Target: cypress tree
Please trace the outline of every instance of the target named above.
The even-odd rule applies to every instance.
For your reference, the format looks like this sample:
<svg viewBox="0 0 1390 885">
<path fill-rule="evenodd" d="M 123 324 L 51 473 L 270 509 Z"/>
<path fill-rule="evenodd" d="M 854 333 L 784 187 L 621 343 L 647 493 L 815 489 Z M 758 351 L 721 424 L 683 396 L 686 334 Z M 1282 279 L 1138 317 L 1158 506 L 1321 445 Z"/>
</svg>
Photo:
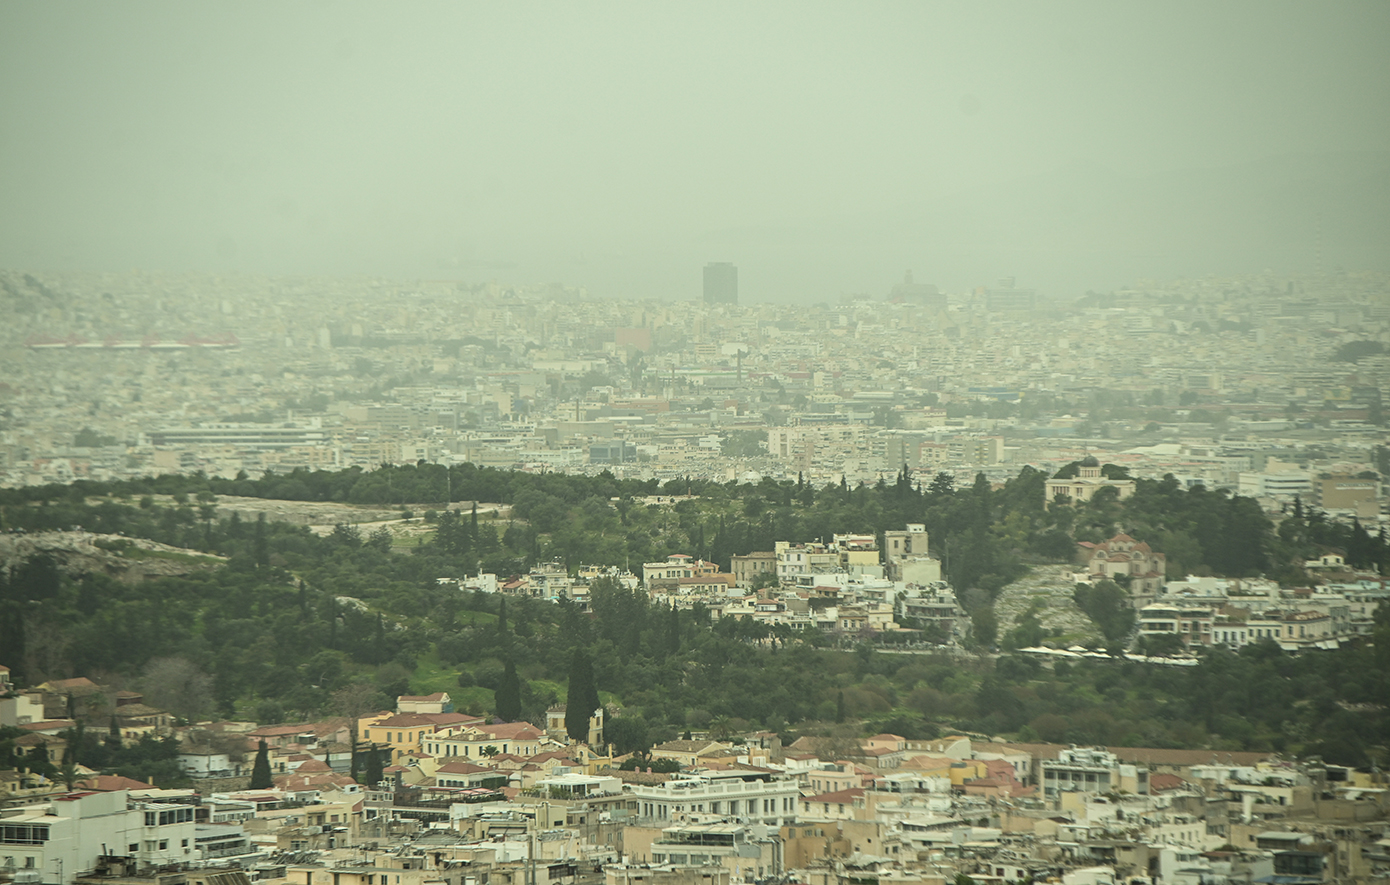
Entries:
<svg viewBox="0 0 1390 885">
<path fill-rule="evenodd" d="M 681 629 L 679 609 L 674 605 L 670 609 L 667 628 L 667 650 L 670 655 L 679 654 L 681 641 Z"/>
<path fill-rule="evenodd" d="M 384 777 L 383 765 L 380 749 L 373 743 L 367 753 L 367 758 L 365 770 L 365 786 L 375 789 Z"/>
<path fill-rule="evenodd" d="M 268 755 L 268 744 L 262 739 L 259 743 L 257 754 L 254 762 L 249 789 L 267 789 L 273 787 L 273 782 Z"/>
<path fill-rule="evenodd" d="M 599 706 L 597 691 L 594 683 L 591 659 L 582 649 L 575 649 L 572 659 L 566 704 L 565 725 L 567 735 L 576 742 L 587 742 L 589 718 Z"/>
<path fill-rule="evenodd" d="M 258 514 L 253 537 L 253 557 L 256 565 L 260 568 L 268 567 L 269 559 L 268 542 L 266 533 L 267 525 L 266 516 L 263 512 Z"/>
<path fill-rule="evenodd" d="M 496 715 L 504 721 L 509 722 L 518 721 L 521 717 L 521 685 L 513 661 L 507 660 L 504 667 L 504 673 L 496 693 Z"/>
</svg>

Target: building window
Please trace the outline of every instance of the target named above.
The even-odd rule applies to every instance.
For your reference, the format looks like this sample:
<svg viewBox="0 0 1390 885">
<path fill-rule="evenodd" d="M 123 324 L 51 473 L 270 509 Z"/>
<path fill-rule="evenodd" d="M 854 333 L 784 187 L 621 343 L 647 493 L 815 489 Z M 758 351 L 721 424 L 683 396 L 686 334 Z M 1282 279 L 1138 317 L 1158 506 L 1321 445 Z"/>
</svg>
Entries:
<svg viewBox="0 0 1390 885">
<path fill-rule="evenodd" d="M 49 838 L 49 828 L 47 824 L 41 825 L 8 825 L 0 826 L 0 843 L 9 844 L 34 845 L 41 845 L 47 842 Z"/>
</svg>

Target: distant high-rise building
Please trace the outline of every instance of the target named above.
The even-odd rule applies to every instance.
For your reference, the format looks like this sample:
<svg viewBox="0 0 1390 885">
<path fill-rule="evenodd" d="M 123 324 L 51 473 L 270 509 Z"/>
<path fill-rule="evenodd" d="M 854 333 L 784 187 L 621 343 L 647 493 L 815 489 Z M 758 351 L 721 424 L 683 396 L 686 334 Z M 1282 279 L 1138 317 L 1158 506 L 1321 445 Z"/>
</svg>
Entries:
<svg viewBox="0 0 1390 885">
<path fill-rule="evenodd" d="M 703 293 L 705 302 L 711 304 L 719 303 L 738 304 L 738 274 L 736 265 L 728 262 L 711 262 L 704 267 L 703 276 Z"/>
<path fill-rule="evenodd" d="M 912 271 L 907 271 L 902 282 L 892 287 L 888 297 L 889 302 L 908 304 L 943 310 L 948 306 L 945 295 L 933 284 L 914 282 Z"/>
<path fill-rule="evenodd" d="M 1036 308 L 1037 298 L 1035 289 L 1017 289 L 1014 277 L 1000 278 L 998 287 L 985 290 L 986 302 L 986 310 L 993 311 L 1030 311 Z"/>
</svg>

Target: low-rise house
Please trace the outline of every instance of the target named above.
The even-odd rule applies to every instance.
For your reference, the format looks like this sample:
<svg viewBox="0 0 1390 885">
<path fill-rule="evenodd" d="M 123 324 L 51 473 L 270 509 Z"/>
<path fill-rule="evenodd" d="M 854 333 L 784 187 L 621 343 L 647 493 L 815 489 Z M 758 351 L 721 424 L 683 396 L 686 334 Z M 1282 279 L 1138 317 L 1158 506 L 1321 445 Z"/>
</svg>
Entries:
<svg viewBox="0 0 1390 885">
<path fill-rule="evenodd" d="M 730 749 L 731 745 L 709 740 L 675 740 L 661 743 L 650 750 L 653 759 L 668 759 L 676 762 L 685 767 L 693 767 L 708 757 L 721 756 Z"/>
<path fill-rule="evenodd" d="M 13 727 L 45 720 L 44 707 L 41 692 L 27 692 L 12 694 L 5 690 L 0 690 L 0 726 Z"/>
<path fill-rule="evenodd" d="M 1186 647 L 1213 645 L 1216 626 L 1216 615 L 1211 608 L 1196 606 L 1185 606 L 1162 603 L 1153 603 L 1142 607 L 1139 612 L 1138 627 L 1140 636 L 1177 636 Z"/>
<path fill-rule="evenodd" d="M 477 717 L 456 713 L 398 713 L 370 722 L 359 736 L 359 741 L 390 748 L 392 762 L 399 764 L 406 754 L 424 752 L 434 755 L 442 755 L 437 751 L 426 750 L 426 741 L 442 730 L 462 727 L 481 722 Z"/>
<path fill-rule="evenodd" d="M 802 822 L 811 821 L 847 820 L 854 819 L 860 815 L 865 807 L 864 795 L 866 791 L 862 788 L 852 788 L 803 797 L 800 801 L 801 817 Z"/>
<path fill-rule="evenodd" d="M 832 793 L 864 786 L 865 782 L 871 780 L 866 769 L 849 762 L 822 763 L 817 760 L 817 764 L 801 772 L 800 780 L 812 794 Z"/>
<path fill-rule="evenodd" d="M 755 551 L 745 555 L 735 555 L 731 557 L 731 572 L 734 576 L 737 587 L 747 589 L 752 587 L 765 575 L 777 575 L 777 565 L 776 554 L 771 551 Z"/>
<path fill-rule="evenodd" d="M 668 555 L 666 562 L 652 562 L 643 564 L 643 583 L 650 592 L 658 590 L 674 591 L 679 588 L 681 579 L 707 577 L 720 573 L 717 564 L 697 559 L 688 555 L 676 553 Z"/>
<path fill-rule="evenodd" d="M 15 804 L 28 804 L 30 800 L 54 794 L 62 789 L 63 785 L 33 772 L 14 770 L 0 770 L 0 806 Z"/>
<path fill-rule="evenodd" d="M 53 740 L 76 726 L 76 721 L 69 719 L 47 719 L 38 721 L 19 724 L 17 727 L 31 736 L 43 736 L 39 742 L 48 744 L 52 750 L 64 745 Z"/>
<path fill-rule="evenodd" d="M 943 582 L 936 581 L 917 585 L 908 585 L 897 601 L 898 612 L 907 624 L 914 624 L 926 631 L 928 636 L 946 642 L 958 641 L 969 635 L 970 619 L 958 601 L 953 590 Z"/>
<path fill-rule="evenodd" d="M 562 744 L 569 741 L 565 721 L 567 704 L 558 704 L 548 708 L 546 714 L 546 736 L 556 743 Z M 587 743 L 589 747 L 598 747 L 603 743 L 604 725 L 606 714 L 605 708 L 601 706 L 595 709 L 589 718 Z"/>
<path fill-rule="evenodd" d="M 438 767 L 434 773 L 435 786 L 468 788 L 483 787 L 495 787 L 505 785 L 508 779 L 507 775 L 495 768 L 464 761 L 450 761 Z"/>
<path fill-rule="evenodd" d="M 438 714 L 454 712 L 452 701 L 447 692 L 438 692 L 425 696 L 414 696 L 402 695 L 397 698 L 397 713 Z"/>
<path fill-rule="evenodd" d="M 76 677 L 71 679 L 51 680 L 35 686 L 35 690 L 41 692 L 45 709 L 45 717 L 51 719 L 79 717 L 90 718 L 102 716 L 109 713 L 114 706 L 114 692 L 106 686 L 97 683 L 86 677 Z"/>
<path fill-rule="evenodd" d="M 132 703 L 118 706 L 112 715 L 114 716 L 123 736 L 136 737 L 145 734 L 160 736 L 167 734 L 171 729 L 173 718 L 168 712 L 140 703 Z"/>
<path fill-rule="evenodd" d="M 540 752 L 543 743 L 547 742 L 544 733 L 529 723 L 523 722 L 488 725 L 476 723 L 450 727 L 428 734 L 423 746 L 424 752 L 437 757 L 458 757 L 472 761 L 505 754 L 528 757 Z"/>
</svg>

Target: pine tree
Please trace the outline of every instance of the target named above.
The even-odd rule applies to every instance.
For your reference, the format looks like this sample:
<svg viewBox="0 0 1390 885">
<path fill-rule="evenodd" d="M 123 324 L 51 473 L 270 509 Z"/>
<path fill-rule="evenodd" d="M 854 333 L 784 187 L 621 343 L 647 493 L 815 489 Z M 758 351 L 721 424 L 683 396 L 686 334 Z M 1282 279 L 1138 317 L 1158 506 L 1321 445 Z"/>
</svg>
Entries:
<svg viewBox="0 0 1390 885">
<path fill-rule="evenodd" d="M 521 717 L 521 687 L 514 663 L 509 659 L 504 665 L 504 672 L 496 693 L 496 715 L 504 721 L 509 722 L 518 721 Z"/>
<path fill-rule="evenodd" d="M 249 788 L 253 789 L 268 789 L 273 786 L 273 782 L 268 755 L 268 746 L 265 740 L 260 740 L 257 753 L 254 763 Z"/>
</svg>

